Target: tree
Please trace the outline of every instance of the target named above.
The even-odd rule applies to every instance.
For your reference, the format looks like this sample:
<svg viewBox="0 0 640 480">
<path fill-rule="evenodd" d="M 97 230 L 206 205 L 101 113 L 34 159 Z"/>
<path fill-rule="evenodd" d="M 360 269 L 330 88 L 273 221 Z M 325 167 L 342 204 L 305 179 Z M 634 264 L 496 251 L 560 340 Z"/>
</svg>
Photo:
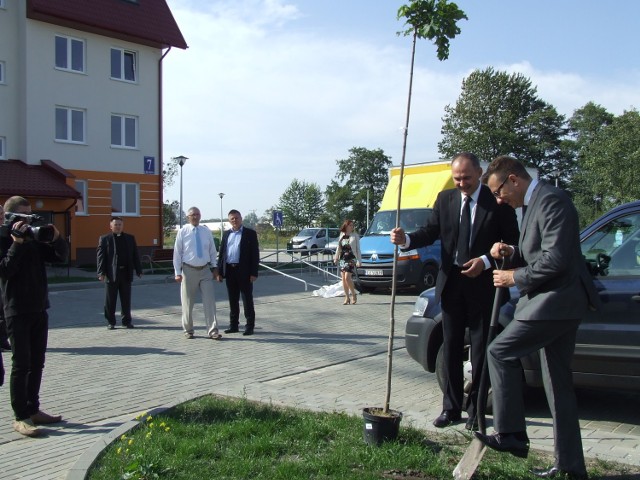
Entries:
<svg viewBox="0 0 640 480">
<path fill-rule="evenodd" d="M 163 217 L 162 221 L 163 227 L 163 233 L 164 237 L 168 237 L 171 233 L 178 220 L 177 212 L 179 211 L 179 202 L 174 200 L 175 201 L 169 202 L 168 200 L 163 203 Z"/>
<path fill-rule="evenodd" d="M 254 212 L 256 211 L 252 211 L 247 214 L 247 215 L 243 217 L 243 225 L 245 225 L 250 228 L 255 228 L 255 227 L 259 222 L 258 215 Z"/>
<path fill-rule="evenodd" d="M 179 222 L 179 215 L 183 215 L 184 219 L 184 212 L 180 212 L 180 206 L 178 201 L 173 201 L 165 200 L 163 204 L 163 211 L 162 226 L 165 238 L 173 229 L 174 225 Z M 173 157 L 170 161 L 165 163 L 162 173 L 163 189 L 165 189 L 173 185 L 179 166 L 178 162 Z"/>
<path fill-rule="evenodd" d="M 283 213 L 284 222 L 287 229 L 295 227 L 297 229 L 312 225 L 321 215 L 324 209 L 324 204 L 322 192 L 317 184 L 304 181 L 300 181 L 294 178 L 289 186 L 279 199 L 280 209 Z"/>
<path fill-rule="evenodd" d="M 538 169 L 542 177 L 553 177 L 556 171 L 564 171 L 567 167 L 563 154 L 562 141 L 567 132 L 562 115 L 558 114 L 555 108 L 538 97 L 537 90 L 526 77 L 518 73 L 511 74 L 497 71 L 490 67 L 484 70 L 476 70 L 463 80 L 462 92 L 454 107 L 446 106 L 442 130 L 443 139 L 438 144 L 439 151 L 445 157 L 450 158 L 462 151 L 470 151 L 488 161 L 500 155 L 509 154 Z"/>
<path fill-rule="evenodd" d="M 614 118 L 610 124 L 602 126 L 595 134 L 588 145 L 582 149 L 579 159 L 579 168 L 574 181 L 575 197 L 583 222 L 587 223 L 613 207 L 640 198 L 640 174 L 637 167 L 640 162 L 640 114 L 634 109 Z"/>
<path fill-rule="evenodd" d="M 325 190 L 327 219 L 332 225 L 340 225 L 345 218 L 354 219 L 357 225 L 365 226 L 367 217 L 367 191 L 369 191 L 369 218 L 371 218 L 381 203 L 388 180 L 388 170 L 392 163 L 390 157 L 384 154 L 382 149 L 369 150 L 361 147 L 354 147 L 349 150 L 349 158 L 336 160 L 338 168 L 335 178 Z"/>
<path fill-rule="evenodd" d="M 466 15 L 459 9 L 455 3 L 450 3 L 446 0 L 413 0 L 407 5 L 402 5 L 398 10 L 397 15 L 398 19 L 404 18 L 407 29 L 398 33 L 406 36 L 413 35 L 409 85 L 404 132 L 396 216 L 396 227 L 399 226 L 400 214 L 400 203 L 402 188 L 402 183 L 406 154 L 406 150 L 412 93 L 413 77 L 417 38 L 432 40 L 436 45 L 438 59 L 442 61 L 449 57 L 449 40 L 455 37 L 460 31 L 457 22 L 462 19 L 467 19 Z M 390 307 L 390 321 L 387 354 L 386 385 L 385 399 L 382 411 L 388 415 L 391 389 L 393 346 L 395 319 L 394 313 L 397 277 L 398 248 L 394 252 L 392 275 L 392 287 Z"/>
</svg>

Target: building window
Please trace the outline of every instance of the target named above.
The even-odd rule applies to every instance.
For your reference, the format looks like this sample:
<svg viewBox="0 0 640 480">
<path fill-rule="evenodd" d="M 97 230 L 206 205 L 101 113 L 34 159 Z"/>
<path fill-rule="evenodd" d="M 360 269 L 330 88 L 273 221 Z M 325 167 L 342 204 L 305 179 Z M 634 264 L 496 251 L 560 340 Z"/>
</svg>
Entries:
<svg viewBox="0 0 640 480">
<path fill-rule="evenodd" d="M 0 0 L 0 8 L 4 9 L 6 8 L 5 1 L 6 0 Z"/>
<path fill-rule="evenodd" d="M 55 139 L 59 141 L 78 143 L 85 143 L 85 110 L 77 109 L 66 107 L 56 107 L 55 112 Z"/>
<path fill-rule="evenodd" d="M 78 72 L 84 72 L 85 70 L 84 66 L 85 62 L 84 58 L 85 52 L 84 41 L 79 39 L 55 35 L 55 64 L 56 68 L 69 71 Z"/>
<path fill-rule="evenodd" d="M 87 182 L 84 180 L 80 180 L 76 179 L 75 184 L 75 189 L 79 192 L 81 196 L 78 200 L 76 204 L 76 215 L 84 215 L 88 214 L 87 193 Z"/>
<path fill-rule="evenodd" d="M 127 50 L 115 48 L 111 48 L 111 78 L 121 80 L 133 82 L 137 81 L 136 74 L 137 66 L 136 64 L 137 56 L 135 52 Z"/>
<path fill-rule="evenodd" d="M 133 148 L 137 148 L 137 117 L 112 114 L 111 117 L 111 146 L 116 147 Z"/>
<path fill-rule="evenodd" d="M 5 76 L 5 63 L 4 61 L 0 61 L 0 84 L 4 84 L 6 83 Z"/>
<path fill-rule="evenodd" d="M 5 137 L 0 137 L 0 159 L 4 160 L 5 158 L 6 160 L 6 153 L 5 148 L 6 142 Z"/>
<path fill-rule="evenodd" d="M 138 185 L 130 183 L 114 183 L 112 185 L 112 213 L 126 215 L 138 215 Z"/>
</svg>

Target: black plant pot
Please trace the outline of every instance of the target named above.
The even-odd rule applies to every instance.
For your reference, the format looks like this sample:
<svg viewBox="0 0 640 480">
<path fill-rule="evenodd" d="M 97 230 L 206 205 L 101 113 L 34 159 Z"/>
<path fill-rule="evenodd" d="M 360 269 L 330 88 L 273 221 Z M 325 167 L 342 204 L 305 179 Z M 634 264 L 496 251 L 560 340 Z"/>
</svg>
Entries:
<svg viewBox="0 0 640 480">
<path fill-rule="evenodd" d="M 402 413 L 394 410 L 390 410 L 385 414 L 382 408 L 372 407 L 363 408 L 364 428 L 364 442 L 371 445 L 381 445 L 384 441 L 395 440 L 398 435 L 400 423 L 402 417 Z"/>
</svg>

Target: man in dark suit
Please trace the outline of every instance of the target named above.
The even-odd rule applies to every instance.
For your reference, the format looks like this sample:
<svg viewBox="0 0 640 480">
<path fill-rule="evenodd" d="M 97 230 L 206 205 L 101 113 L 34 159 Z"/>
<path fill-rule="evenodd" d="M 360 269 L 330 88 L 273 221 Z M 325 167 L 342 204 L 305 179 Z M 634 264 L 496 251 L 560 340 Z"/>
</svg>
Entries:
<svg viewBox="0 0 640 480">
<path fill-rule="evenodd" d="M 443 348 L 445 371 L 445 383 L 442 414 L 432 422 L 437 428 L 442 428 L 460 420 L 464 404 L 463 357 L 466 326 L 470 332 L 472 363 L 475 371 L 479 373 L 484 362 L 488 329 L 495 289 L 493 285 L 491 271 L 493 266 L 490 250 L 494 243 L 500 241 L 511 242 L 518 238 L 518 229 L 515 211 L 507 205 L 500 206 L 488 188 L 480 182 L 482 171 L 478 158 L 472 153 L 464 152 L 454 157 L 451 166 L 455 188 L 439 192 L 426 226 L 407 236 L 401 227 L 391 231 L 391 241 L 405 249 L 422 247 L 441 239 L 441 263 L 436 283 L 435 301 L 442 301 Z M 469 416 L 465 428 L 472 430 L 477 428 L 476 414 L 477 394 L 480 375 L 473 375 L 472 385 L 466 409 Z"/>
<path fill-rule="evenodd" d="M 493 394 L 493 416 L 495 433 L 491 435 L 476 434 L 485 445 L 496 450 L 508 452 L 521 457 L 527 457 L 529 445 L 526 429 L 520 358 L 540 350 L 544 387 L 554 422 L 555 464 L 550 470 L 533 473 L 542 478 L 587 479 L 582 446 L 575 394 L 573 388 L 571 365 L 578 326 L 588 307 L 598 308 L 600 301 L 580 249 L 578 213 L 566 193 L 542 181 L 533 180 L 520 162 L 508 156 L 501 156 L 492 161 L 485 176 L 489 187 L 500 203 L 524 208 L 520 238 L 517 245 L 499 241 L 490 251 L 494 258 L 506 257 L 514 269 L 494 271 L 494 284 L 498 287 L 517 286 L 520 296 L 513 319 L 488 348 L 488 362 Z"/>
<path fill-rule="evenodd" d="M 98 243 L 97 252 L 97 267 L 98 279 L 105 282 L 105 298 L 104 315 L 108 322 L 108 329 L 112 330 L 115 328 L 116 320 L 115 314 L 118 294 L 120 294 L 122 325 L 129 329 L 134 328 L 131 315 L 131 287 L 134 269 L 138 277 L 142 276 L 141 264 L 135 238 L 133 235 L 123 233 L 123 221 L 121 217 L 113 216 L 110 222 L 111 233 L 101 236 Z"/>
<path fill-rule="evenodd" d="M 232 228 L 224 232 L 218 256 L 218 272 L 217 279 L 220 283 L 225 277 L 230 306 L 230 327 L 224 333 L 235 333 L 239 331 L 239 319 L 240 311 L 239 304 L 240 294 L 242 297 L 246 324 L 243 336 L 253 335 L 255 326 L 255 312 L 253 296 L 253 282 L 258 278 L 259 250 L 258 239 L 255 231 L 242 225 L 242 217 L 239 211 L 231 210 L 227 216 Z"/>
</svg>

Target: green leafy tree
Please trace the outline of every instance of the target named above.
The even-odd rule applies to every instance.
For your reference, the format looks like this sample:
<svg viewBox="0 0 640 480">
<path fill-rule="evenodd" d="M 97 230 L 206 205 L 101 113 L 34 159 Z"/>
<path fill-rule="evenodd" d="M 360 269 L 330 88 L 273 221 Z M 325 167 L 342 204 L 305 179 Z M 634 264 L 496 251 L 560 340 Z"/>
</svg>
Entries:
<svg viewBox="0 0 640 480">
<path fill-rule="evenodd" d="M 245 225 L 250 228 L 255 228 L 255 227 L 259 222 L 259 221 L 258 217 L 254 210 L 243 216 L 243 225 Z"/>
<path fill-rule="evenodd" d="M 169 236 L 173 230 L 174 226 L 178 223 L 178 218 L 177 213 L 179 210 L 179 202 L 174 200 L 175 201 L 169 202 L 168 200 L 163 203 L 163 234 L 165 238 Z"/>
<path fill-rule="evenodd" d="M 294 228 L 298 229 L 311 225 L 319 219 L 324 209 L 324 204 L 323 195 L 318 185 L 314 183 L 308 183 L 294 178 L 291 183 L 279 199 L 280 208 L 283 213 L 283 219 L 287 229 Z"/>
<path fill-rule="evenodd" d="M 367 210 L 367 190 L 369 194 L 369 218 L 372 218 L 382 200 L 388 180 L 388 170 L 392 163 L 390 158 L 380 149 L 371 150 L 360 147 L 354 147 L 349 150 L 349 157 L 345 159 L 340 159 L 336 161 L 338 168 L 335 178 L 325 190 L 327 219 L 331 224 L 339 226 L 346 217 L 355 220 L 356 225 L 362 227 L 366 226 Z"/>
<path fill-rule="evenodd" d="M 538 169 L 542 177 L 552 177 L 556 171 L 564 171 L 567 167 L 563 154 L 562 141 L 567 132 L 562 115 L 558 114 L 555 108 L 538 97 L 537 90 L 526 77 L 518 73 L 510 74 L 489 68 L 482 70 L 476 70 L 463 80 L 461 95 L 454 106 L 446 105 L 442 131 L 443 138 L 438 145 L 440 153 L 447 159 L 462 151 L 471 151 L 483 159 L 489 161 L 499 155 L 506 154 L 513 155 L 530 166 Z"/>
<path fill-rule="evenodd" d="M 579 168 L 576 174 L 573 188 L 575 197 L 581 216 L 582 222 L 586 224 L 613 207 L 640 198 L 640 174 L 637 167 L 640 162 L 640 114 L 634 109 L 614 118 L 611 123 L 601 127 L 582 151 L 579 158 Z"/>
</svg>

